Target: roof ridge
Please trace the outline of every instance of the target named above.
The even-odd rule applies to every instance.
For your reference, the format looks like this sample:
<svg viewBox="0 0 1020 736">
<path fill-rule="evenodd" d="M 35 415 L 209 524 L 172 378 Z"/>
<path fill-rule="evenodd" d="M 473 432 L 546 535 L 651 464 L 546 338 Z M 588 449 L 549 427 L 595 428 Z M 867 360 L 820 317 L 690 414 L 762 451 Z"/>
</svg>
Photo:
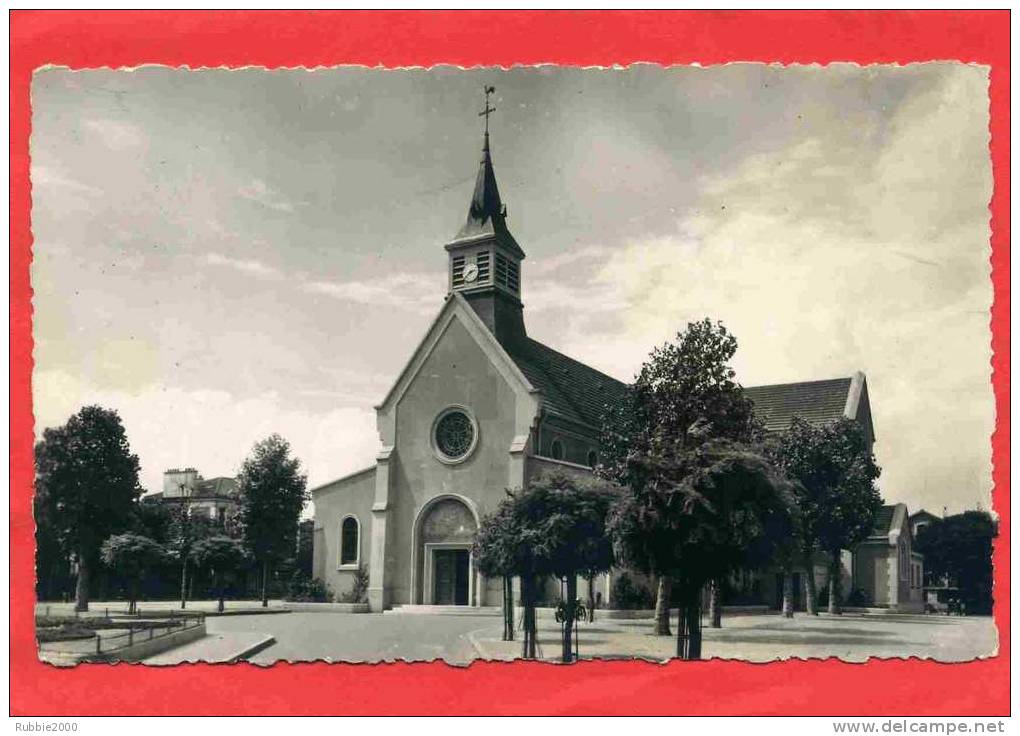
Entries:
<svg viewBox="0 0 1020 736">
<path fill-rule="evenodd" d="M 604 378 L 625 387 L 630 385 L 603 372 L 583 362 L 569 356 L 529 336 L 525 336 L 525 339 L 534 343 L 549 351 L 554 353 L 560 357 L 582 366 Z"/>
<path fill-rule="evenodd" d="M 852 381 L 854 376 L 843 376 L 834 378 L 800 381 L 794 381 L 781 383 L 765 384 L 750 386 L 745 386 L 738 383 L 744 390 L 755 389 L 777 388 L 791 386 L 813 385 L 814 384 L 831 383 L 839 381 Z"/>
</svg>

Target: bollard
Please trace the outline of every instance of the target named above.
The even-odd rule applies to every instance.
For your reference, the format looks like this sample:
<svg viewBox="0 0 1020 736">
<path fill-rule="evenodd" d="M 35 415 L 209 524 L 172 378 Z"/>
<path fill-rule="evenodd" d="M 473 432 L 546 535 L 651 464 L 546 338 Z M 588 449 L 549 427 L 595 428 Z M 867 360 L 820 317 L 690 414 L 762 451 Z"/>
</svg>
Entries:
<svg viewBox="0 0 1020 736">
<path fill-rule="evenodd" d="M 149 639 L 151 640 L 153 637 L 154 631 L 154 627 L 150 627 L 149 630 Z"/>
<path fill-rule="evenodd" d="M 101 635 L 96 631 L 96 655 L 101 654 Z"/>
<path fill-rule="evenodd" d="M 109 618 L 109 607 L 106 607 L 105 610 L 105 617 L 108 618 Z"/>
<path fill-rule="evenodd" d="M 128 646 L 131 646 L 133 643 L 133 629 L 129 624 L 129 634 L 128 632 L 129 641 Z"/>
<path fill-rule="evenodd" d="M 46 612 L 45 614 L 48 619 L 50 616 L 50 607 L 48 604 L 46 607 Z"/>
</svg>

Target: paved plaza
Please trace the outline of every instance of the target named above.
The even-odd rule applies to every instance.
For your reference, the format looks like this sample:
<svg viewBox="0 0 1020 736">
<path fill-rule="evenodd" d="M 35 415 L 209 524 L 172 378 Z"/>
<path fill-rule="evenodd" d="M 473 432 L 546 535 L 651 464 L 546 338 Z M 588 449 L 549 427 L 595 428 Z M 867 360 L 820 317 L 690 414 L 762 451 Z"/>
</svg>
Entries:
<svg viewBox="0 0 1020 736">
<path fill-rule="evenodd" d="M 267 633 L 275 637 L 275 643 L 252 657 L 247 661 L 268 665 L 280 660 L 295 661 L 327 660 L 333 662 L 418 661 L 445 660 L 453 664 L 466 664 L 480 656 L 471 638 L 472 632 L 500 634 L 501 619 L 497 617 L 464 615 L 364 614 L 290 612 L 286 614 L 218 617 L 207 619 L 207 632 L 217 635 Z"/>
<path fill-rule="evenodd" d="M 722 629 L 703 628 L 703 657 L 765 662 L 791 658 L 837 658 L 847 661 L 860 662 L 872 657 L 884 658 L 913 656 L 947 662 L 965 661 L 997 652 L 997 633 L 991 617 L 956 617 L 891 614 L 854 614 L 810 616 L 798 613 L 792 620 L 775 614 L 724 616 Z M 582 623 L 579 628 L 579 650 L 581 658 L 639 658 L 663 662 L 676 654 L 676 638 L 652 635 L 650 620 L 602 620 L 597 617 L 594 623 Z M 520 655 L 521 642 L 501 642 L 499 631 L 474 636 L 478 648 L 490 659 L 511 659 Z M 557 660 L 561 651 L 560 626 L 549 617 L 539 617 L 539 648 L 542 659 Z M 671 624 L 676 633 L 676 616 Z"/>
<path fill-rule="evenodd" d="M 261 665 L 281 660 L 296 661 L 324 660 L 338 662 L 445 660 L 452 664 L 466 664 L 475 659 L 512 659 L 519 656 L 521 643 L 501 641 L 502 621 L 500 617 L 465 615 L 296 613 L 218 617 L 207 619 L 208 634 L 222 638 L 270 634 L 276 642 L 248 660 Z M 725 617 L 722 629 L 704 629 L 703 656 L 764 662 L 794 657 L 807 658 L 833 657 L 856 662 L 872 657 L 918 657 L 953 663 L 996 653 L 997 633 L 991 617 L 965 617 L 845 614 L 838 616 L 800 614 L 789 620 L 777 615 L 737 615 Z M 593 623 L 582 623 L 579 632 L 581 658 L 641 658 L 663 662 L 675 653 L 675 638 L 652 636 L 650 620 L 612 620 L 599 618 Z M 560 656 L 559 625 L 544 610 L 539 617 L 539 648 L 541 658 L 554 661 Z M 193 645 L 188 658 L 196 657 Z"/>
<path fill-rule="evenodd" d="M 469 614 L 443 615 L 390 612 L 384 614 L 284 611 L 282 601 L 271 601 L 270 612 L 261 613 L 259 601 L 227 601 L 227 616 L 211 616 L 206 620 L 207 638 L 160 655 L 159 664 L 196 660 L 223 661 L 230 652 L 243 651 L 252 641 L 274 640 L 247 660 L 264 666 L 280 660 L 349 662 L 442 660 L 462 666 L 476 659 L 510 660 L 519 657 L 521 642 L 503 642 L 501 616 Z M 992 618 L 848 613 L 841 616 L 797 614 L 792 620 L 773 614 L 724 616 L 722 629 L 704 628 L 703 657 L 765 662 L 788 658 L 836 658 L 857 662 L 873 657 L 885 658 L 913 656 L 947 662 L 964 661 L 997 653 L 998 637 Z M 675 655 L 675 638 L 652 636 L 650 619 L 616 620 L 597 613 L 596 621 L 578 626 L 581 658 L 640 658 L 661 662 Z M 560 654 L 560 628 L 548 610 L 539 610 L 539 657 L 555 662 Z M 37 614 L 73 615 L 72 604 L 42 604 L 36 606 Z M 96 602 L 89 614 L 121 613 L 127 605 L 123 602 Z M 188 611 L 215 611 L 214 601 L 189 602 Z M 169 610 L 171 602 L 142 602 L 141 611 Z"/>
</svg>

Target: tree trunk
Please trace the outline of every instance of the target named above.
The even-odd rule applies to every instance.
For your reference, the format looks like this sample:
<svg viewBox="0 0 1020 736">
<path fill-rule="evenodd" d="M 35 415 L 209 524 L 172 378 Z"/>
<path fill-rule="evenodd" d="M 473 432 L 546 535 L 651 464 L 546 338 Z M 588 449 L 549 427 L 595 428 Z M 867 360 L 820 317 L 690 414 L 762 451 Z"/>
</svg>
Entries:
<svg viewBox="0 0 1020 736">
<path fill-rule="evenodd" d="M 268 607 L 268 596 L 269 574 L 269 563 L 268 559 L 263 560 L 262 581 L 262 607 Z"/>
<path fill-rule="evenodd" d="M 587 606 L 588 610 L 587 615 L 587 619 L 588 623 L 593 623 L 595 619 L 594 613 L 595 609 L 595 601 L 594 584 L 595 576 L 591 575 L 587 577 Z"/>
<path fill-rule="evenodd" d="M 814 565 L 811 553 L 806 553 L 804 566 L 806 571 L 805 582 L 805 610 L 808 615 L 817 615 L 817 593 L 814 572 Z"/>
<path fill-rule="evenodd" d="M 530 576 L 521 576 L 523 615 L 522 659 L 535 659 L 537 650 L 536 641 L 536 626 L 534 604 L 534 590 L 535 580 Z"/>
<path fill-rule="evenodd" d="M 181 580 L 180 594 L 181 596 L 181 609 L 185 609 L 187 600 L 187 556 L 185 553 L 182 557 Z"/>
<path fill-rule="evenodd" d="M 515 639 L 514 630 L 514 612 L 513 589 L 513 577 L 508 575 L 503 577 L 503 601 L 504 623 L 504 641 L 512 641 Z"/>
<path fill-rule="evenodd" d="M 700 599 L 700 587 L 692 590 L 686 590 L 682 596 L 679 610 L 677 644 L 677 657 L 684 660 L 696 660 L 701 658 L 702 641 Z"/>
<path fill-rule="evenodd" d="M 655 616 L 655 634 L 659 636 L 671 636 L 669 616 L 670 618 L 670 606 L 669 602 L 671 590 L 671 580 L 666 576 L 661 576 L 658 578 Z"/>
<path fill-rule="evenodd" d="M 711 628 L 721 628 L 721 587 L 718 580 L 712 580 L 709 584 L 709 615 Z"/>
<path fill-rule="evenodd" d="M 577 577 L 575 573 L 567 576 L 566 582 L 565 607 L 562 631 L 562 662 L 568 663 L 573 661 L 573 643 L 574 621 L 576 611 L 577 591 Z"/>
<path fill-rule="evenodd" d="M 842 615 L 841 600 L 842 591 L 841 578 L 841 566 L 840 551 L 836 550 L 831 553 L 829 588 L 828 613 L 834 615 Z"/>
<path fill-rule="evenodd" d="M 213 571 L 213 578 L 214 586 L 218 599 L 218 604 L 217 609 L 219 613 L 223 613 L 225 608 L 224 601 L 224 594 L 223 587 L 221 583 L 220 575 L 218 571 Z"/>
<path fill-rule="evenodd" d="M 783 570 L 783 577 L 782 615 L 786 618 L 793 618 L 794 614 L 794 598 L 793 575 L 789 570 Z"/>
<path fill-rule="evenodd" d="M 78 554 L 78 571 L 75 589 L 75 605 L 74 610 L 77 612 L 87 612 L 89 609 L 89 598 L 90 566 L 86 560 L 85 555 Z"/>
</svg>

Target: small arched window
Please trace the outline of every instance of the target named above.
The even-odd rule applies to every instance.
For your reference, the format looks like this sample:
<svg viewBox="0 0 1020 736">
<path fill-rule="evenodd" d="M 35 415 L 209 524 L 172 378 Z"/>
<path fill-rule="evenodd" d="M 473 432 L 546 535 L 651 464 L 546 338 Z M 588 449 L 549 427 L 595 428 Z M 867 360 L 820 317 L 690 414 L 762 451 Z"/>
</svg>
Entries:
<svg viewBox="0 0 1020 736">
<path fill-rule="evenodd" d="M 562 442 L 558 439 L 552 441 L 550 449 L 550 454 L 552 458 L 558 460 L 562 460 L 564 456 L 564 452 Z"/>
<path fill-rule="evenodd" d="M 598 456 L 596 450 L 590 450 L 587 455 L 587 463 L 589 467 L 594 468 L 598 463 Z"/>
<path fill-rule="evenodd" d="M 352 516 L 348 516 L 341 521 L 340 532 L 340 543 L 339 566 L 356 566 L 359 562 L 360 540 L 360 530 L 358 520 Z"/>
</svg>

